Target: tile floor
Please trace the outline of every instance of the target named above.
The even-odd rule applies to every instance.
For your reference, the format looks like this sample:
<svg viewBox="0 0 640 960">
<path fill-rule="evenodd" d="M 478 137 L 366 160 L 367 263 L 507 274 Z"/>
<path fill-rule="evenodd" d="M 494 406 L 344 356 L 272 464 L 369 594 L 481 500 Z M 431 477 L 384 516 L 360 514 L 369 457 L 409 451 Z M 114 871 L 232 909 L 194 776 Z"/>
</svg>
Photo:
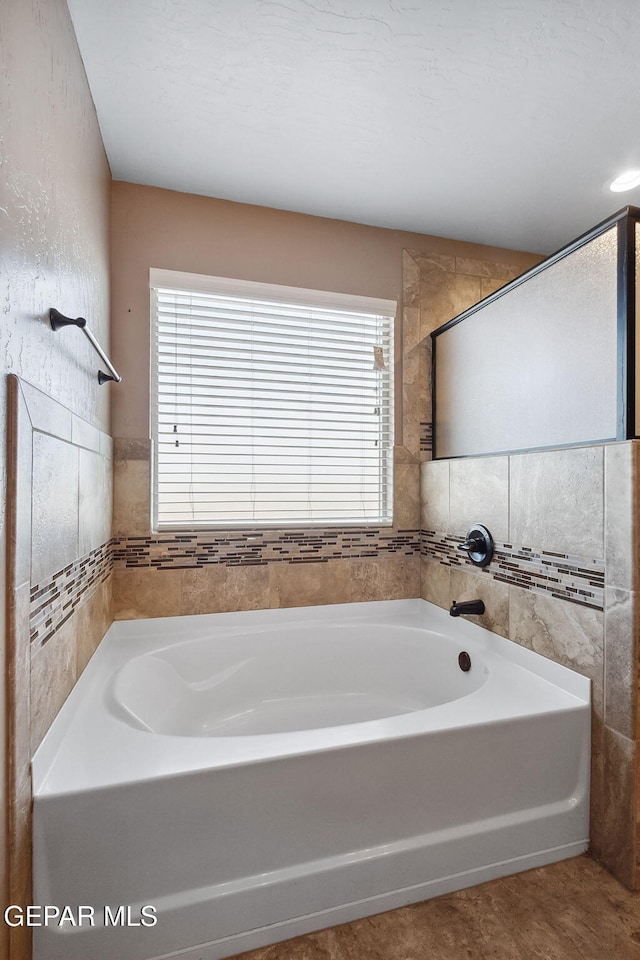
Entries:
<svg viewBox="0 0 640 960">
<path fill-rule="evenodd" d="M 586 855 L 495 881 L 459 892 L 242 954 L 242 960 L 640 960 L 640 893 L 632 894 Z"/>
</svg>

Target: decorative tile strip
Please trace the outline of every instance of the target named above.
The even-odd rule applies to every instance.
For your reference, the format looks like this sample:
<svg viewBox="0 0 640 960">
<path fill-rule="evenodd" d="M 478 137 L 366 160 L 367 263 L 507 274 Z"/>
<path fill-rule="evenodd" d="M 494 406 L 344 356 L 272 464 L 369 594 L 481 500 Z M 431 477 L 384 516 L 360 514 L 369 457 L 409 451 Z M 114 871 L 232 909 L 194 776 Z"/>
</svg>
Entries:
<svg viewBox="0 0 640 960">
<path fill-rule="evenodd" d="M 537 592 L 547 593 L 559 599 L 600 610 L 604 608 L 604 561 L 525 547 L 516 548 L 513 544 L 496 542 L 493 561 L 483 571 L 496 580 Z M 466 567 L 469 571 L 477 570 L 457 547 L 465 538 L 434 531 L 421 530 L 421 556 L 431 561 L 454 567 Z"/>
<path fill-rule="evenodd" d="M 420 422 L 420 452 L 431 453 L 432 449 L 433 430 L 432 426 L 432 422 Z"/>
<path fill-rule="evenodd" d="M 46 580 L 31 587 L 30 600 L 29 620 L 31 643 L 42 647 L 72 615 L 80 603 L 86 601 L 95 591 L 98 586 L 108 578 L 112 571 L 112 554 L 115 541 L 110 540 L 91 552 L 64 567 Z"/>
<path fill-rule="evenodd" d="M 196 534 L 171 533 L 142 537 L 122 538 L 115 542 L 113 557 L 116 568 L 147 567 L 162 569 L 191 569 L 213 564 L 223 564 L 231 566 L 260 565 L 276 562 L 300 563 L 319 562 L 335 559 L 418 555 L 420 548 L 419 530 L 391 530 L 387 528 L 324 528 L 320 530 L 277 530 L 242 532 L 238 531 L 204 532 Z"/>
</svg>

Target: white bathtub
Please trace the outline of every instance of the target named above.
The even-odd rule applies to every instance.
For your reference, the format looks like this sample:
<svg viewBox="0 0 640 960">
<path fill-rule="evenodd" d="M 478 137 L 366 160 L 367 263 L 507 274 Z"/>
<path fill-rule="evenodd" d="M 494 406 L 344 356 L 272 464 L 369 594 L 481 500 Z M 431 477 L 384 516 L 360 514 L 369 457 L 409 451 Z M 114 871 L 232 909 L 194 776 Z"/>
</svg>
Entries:
<svg viewBox="0 0 640 960">
<path fill-rule="evenodd" d="M 34 902 L 94 908 L 94 924 L 35 927 L 35 960 L 136 960 L 178 956 L 184 960 L 214 960 L 268 943 L 581 853 L 588 843 L 589 682 L 573 672 L 425 602 L 409 600 L 114 623 L 34 758 Z M 103 926 L 104 906 L 130 906 L 133 921 L 144 904 L 156 908 L 155 927 Z M 471 669 L 464 673 L 457 664 L 462 649 L 471 655 Z"/>
</svg>

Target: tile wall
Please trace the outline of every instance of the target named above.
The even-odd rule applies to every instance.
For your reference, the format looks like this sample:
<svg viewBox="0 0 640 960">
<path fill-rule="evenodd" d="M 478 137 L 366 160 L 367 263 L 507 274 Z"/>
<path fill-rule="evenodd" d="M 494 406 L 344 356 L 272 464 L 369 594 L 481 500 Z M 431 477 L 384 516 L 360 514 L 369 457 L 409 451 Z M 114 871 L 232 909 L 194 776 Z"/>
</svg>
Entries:
<svg viewBox="0 0 640 960">
<path fill-rule="evenodd" d="M 106 434 L 25 381 L 11 374 L 8 378 L 9 398 L 7 630 L 9 745 L 9 830 L 11 903 L 32 902 L 30 869 L 31 829 L 31 758 L 112 620 L 111 601 L 111 487 L 112 461 L 111 440 Z M 12 956 L 28 958 L 31 946 L 26 936 L 13 938 Z"/>
</svg>

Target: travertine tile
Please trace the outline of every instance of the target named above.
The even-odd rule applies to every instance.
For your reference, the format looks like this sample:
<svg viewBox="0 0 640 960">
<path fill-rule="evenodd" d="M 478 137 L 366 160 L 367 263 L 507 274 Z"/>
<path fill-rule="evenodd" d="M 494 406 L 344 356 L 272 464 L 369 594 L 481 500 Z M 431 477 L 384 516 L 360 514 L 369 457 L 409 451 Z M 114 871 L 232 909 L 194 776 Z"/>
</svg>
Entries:
<svg viewBox="0 0 640 960">
<path fill-rule="evenodd" d="M 402 530 L 418 529 L 420 525 L 420 465 L 416 462 L 408 464 L 396 462 L 394 470 L 394 505 L 393 518 L 394 526 Z"/>
<path fill-rule="evenodd" d="M 463 568 L 451 567 L 450 578 L 451 600 L 464 601 L 475 599 L 482 599 L 485 605 L 485 612 L 482 616 L 470 615 L 467 619 L 505 637 L 509 637 L 509 585 L 493 580 L 488 572 L 483 572 L 478 568 L 474 568 L 466 562 Z"/>
<path fill-rule="evenodd" d="M 417 458 L 419 457 L 420 447 L 420 416 L 419 403 L 416 403 L 416 387 L 412 384 L 405 384 L 402 388 L 403 420 L 402 425 L 402 445 L 406 448 Z"/>
<path fill-rule="evenodd" d="M 201 568 L 182 571 L 181 592 L 181 614 L 202 614 L 254 609 L 264 609 L 270 607 L 270 587 L 268 565 L 228 566 L 222 564 L 208 564 Z"/>
<path fill-rule="evenodd" d="M 78 446 L 95 452 L 100 454 L 101 448 L 101 431 L 87 421 L 73 413 L 72 416 L 72 432 L 71 439 L 73 444 Z"/>
<path fill-rule="evenodd" d="M 474 522 L 480 522 L 489 529 L 494 539 L 503 542 L 509 542 L 509 457 L 464 458 L 450 462 L 450 528 L 462 537 Z"/>
<path fill-rule="evenodd" d="M 600 559 L 604 556 L 603 499 L 603 446 L 595 446 L 524 454 L 510 456 L 510 542 L 517 546 L 541 546 L 546 550 Z"/>
<path fill-rule="evenodd" d="M 404 599 L 418 597 L 420 589 L 420 574 L 419 559 L 417 555 L 413 557 L 392 557 L 342 561 L 345 580 L 348 586 L 345 602 L 360 602 L 380 600 Z"/>
<path fill-rule="evenodd" d="M 73 617 L 75 633 L 76 661 L 76 677 L 80 676 L 110 626 L 113 619 L 112 604 L 112 576 L 105 581 L 101 583 L 87 600 L 79 605 Z"/>
<path fill-rule="evenodd" d="M 450 607 L 452 598 L 450 576 L 451 567 L 440 563 L 436 561 L 432 561 L 421 558 L 421 589 L 420 596 L 424 599 L 446 609 Z"/>
<path fill-rule="evenodd" d="M 75 626 L 71 617 L 45 645 L 37 650 L 31 661 L 31 751 L 35 751 L 71 690 L 76 680 Z"/>
<path fill-rule="evenodd" d="M 72 441 L 72 411 L 24 380 L 20 380 L 20 389 L 27 405 L 31 426 L 34 431 L 41 431 L 67 441 Z"/>
<path fill-rule="evenodd" d="M 592 707 L 591 726 L 590 803 L 589 852 L 599 863 L 608 842 L 608 831 L 605 826 L 607 815 L 607 791 L 605 781 L 605 751 L 604 724 L 603 719 Z"/>
<path fill-rule="evenodd" d="M 182 601 L 181 592 L 183 570 L 158 570 L 154 568 L 131 568 L 113 571 L 113 605 L 114 619 L 133 619 L 179 615 Z"/>
<path fill-rule="evenodd" d="M 24 907 L 33 902 L 32 891 L 32 802 L 30 777 L 19 785 L 15 799 L 11 802 L 10 817 L 10 834 L 8 856 L 10 868 L 10 879 L 9 902 Z M 10 960 L 32 960 L 31 942 L 31 929 L 27 927 L 17 927 L 10 930 Z"/>
<path fill-rule="evenodd" d="M 144 459 L 126 460 L 115 459 L 113 463 L 113 515 L 112 532 L 113 536 L 147 536 L 151 530 L 151 517 L 150 466 L 149 461 Z"/>
<path fill-rule="evenodd" d="M 30 587 L 29 583 L 25 583 L 7 594 L 7 609 L 9 626 L 7 648 L 7 684 L 9 693 L 8 716 L 9 754 L 11 767 L 16 785 L 28 779 L 30 774 L 31 750 L 30 730 L 31 718 L 31 695 L 30 691 L 31 665 L 29 638 L 29 613 Z"/>
<path fill-rule="evenodd" d="M 403 295 L 403 309 L 419 306 L 420 288 L 420 268 L 413 256 L 411 251 L 404 249 L 402 253 Z"/>
<path fill-rule="evenodd" d="M 32 498 L 32 482 L 33 448 L 32 431 L 27 406 L 22 393 L 21 384 L 15 377 L 10 376 L 8 380 L 9 412 L 10 421 L 7 426 L 9 437 L 9 451 L 7 461 L 7 522 L 8 582 L 15 587 L 30 581 L 31 572 Z"/>
<path fill-rule="evenodd" d="M 482 298 L 485 298 L 499 289 L 508 281 L 497 279 L 482 278 L 481 287 Z"/>
<path fill-rule="evenodd" d="M 113 458 L 116 460 L 143 460 L 150 462 L 152 450 L 152 443 L 150 439 L 140 438 L 113 438 Z"/>
<path fill-rule="evenodd" d="M 615 588 L 605 587 L 604 629 L 605 643 L 605 723 L 610 728 L 630 739 L 638 739 L 640 735 L 637 712 L 638 684 L 639 675 L 638 662 L 637 624 L 634 614 L 637 609 L 637 595 Z"/>
<path fill-rule="evenodd" d="M 637 531 L 640 518 L 640 494 L 638 490 L 638 479 L 637 460 L 640 446 L 639 442 L 627 442 L 610 444 L 604 447 L 605 481 L 604 518 L 604 551 L 607 585 L 634 592 L 640 589 L 637 553 Z"/>
<path fill-rule="evenodd" d="M 78 448 L 47 434 L 34 433 L 33 437 L 31 582 L 38 583 L 78 557 Z"/>
<path fill-rule="evenodd" d="M 313 563 L 275 563 L 269 565 L 270 607 L 290 607 L 349 602 L 350 586 L 347 574 L 349 561 L 341 560 Z"/>
<path fill-rule="evenodd" d="M 637 819 L 636 774 L 637 750 L 634 742 L 605 727 L 604 732 L 604 803 L 600 860 L 624 884 L 631 889 L 638 889 L 638 883 L 636 859 Z"/>
<path fill-rule="evenodd" d="M 479 301 L 482 297 L 482 283 L 480 277 L 432 271 L 427 277 L 424 272 L 421 287 L 421 334 L 423 338 L 427 336 L 434 330 Z"/>
<path fill-rule="evenodd" d="M 432 422 L 432 416 L 431 365 L 432 349 L 430 338 L 428 338 L 419 346 L 420 356 L 420 379 L 418 384 L 417 397 L 418 401 L 417 416 L 420 422 L 425 421 Z"/>
<path fill-rule="evenodd" d="M 440 532 L 451 532 L 449 499 L 450 476 L 450 464 L 448 460 L 424 462 L 421 467 L 421 497 L 422 511 L 421 524 L 424 529 Z"/>
<path fill-rule="evenodd" d="M 78 519 L 78 549 L 77 556 L 83 556 L 108 541 L 111 535 L 112 509 L 111 489 L 112 473 L 112 461 L 106 459 L 100 454 L 84 449 L 79 449 L 79 496 Z"/>
<path fill-rule="evenodd" d="M 594 706 L 599 716 L 603 716 L 604 672 L 604 617 L 602 611 L 596 610 L 517 587 L 510 588 L 509 613 L 509 638 L 592 679 L 592 695 Z"/>
<path fill-rule="evenodd" d="M 457 256 L 455 269 L 457 274 L 468 274 L 477 277 L 499 279 L 505 283 L 519 275 L 521 271 L 509 264 L 495 261 L 483 260 L 467 257 L 463 257 Z"/>
<path fill-rule="evenodd" d="M 455 256 L 441 253 L 420 251 L 413 249 L 404 251 L 409 254 L 416 264 L 420 271 L 422 277 L 431 275 L 431 273 L 439 273 L 443 272 L 454 273 L 456 260 Z"/>
<path fill-rule="evenodd" d="M 417 348 L 422 338 L 420 330 L 420 310 L 419 306 L 407 307 L 406 305 L 403 310 L 403 350 L 405 357 L 408 352 Z"/>
</svg>

